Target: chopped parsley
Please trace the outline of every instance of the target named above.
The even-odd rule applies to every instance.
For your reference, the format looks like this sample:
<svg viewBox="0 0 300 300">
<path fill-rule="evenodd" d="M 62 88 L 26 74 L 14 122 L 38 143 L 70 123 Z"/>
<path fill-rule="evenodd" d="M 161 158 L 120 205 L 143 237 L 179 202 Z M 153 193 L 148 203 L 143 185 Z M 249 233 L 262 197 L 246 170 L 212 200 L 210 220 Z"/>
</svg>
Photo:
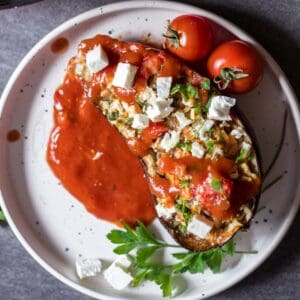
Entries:
<svg viewBox="0 0 300 300">
<path fill-rule="evenodd" d="M 211 185 L 212 189 L 217 190 L 215 191 L 221 192 L 222 190 L 222 181 L 223 180 L 219 179 L 213 177 L 211 180 Z"/>
<path fill-rule="evenodd" d="M 126 123 L 132 123 L 134 119 L 134 118 L 131 117 L 126 119 Z"/>
<path fill-rule="evenodd" d="M 189 84 L 176 84 L 171 90 L 171 95 L 178 93 L 183 97 L 184 101 L 187 101 L 192 98 L 195 99 L 199 99 L 199 96 L 198 91 L 193 85 Z"/>
<path fill-rule="evenodd" d="M 208 90 L 209 91 L 211 87 L 211 83 L 209 79 L 207 78 L 206 78 L 202 81 L 201 86 L 201 88 L 205 90 Z"/>
<path fill-rule="evenodd" d="M 209 140 L 207 140 L 206 143 L 207 152 L 210 154 L 212 154 L 214 149 L 214 145 L 213 141 Z"/>
<path fill-rule="evenodd" d="M 204 113 L 207 113 L 208 112 L 211 105 L 212 100 L 215 95 L 216 97 L 216 93 L 214 92 L 212 92 L 206 104 L 202 109 L 203 114 Z"/>
<path fill-rule="evenodd" d="M 248 159 L 250 155 L 250 152 L 244 148 L 241 148 L 239 155 L 237 156 L 235 161 L 238 162 L 244 161 Z"/>
<path fill-rule="evenodd" d="M 181 142 L 177 144 L 176 147 L 179 147 L 184 149 L 188 152 L 191 152 L 192 147 L 190 143 L 188 142 Z"/>
<path fill-rule="evenodd" d="M 191 183 L 191 179 L 187 178 L 180 180 L 179 185 L 181 188 L 189 187 Z"/>
<path fill-rule="evenodd" d="M 175 207 L 182 213 L 184 220 L 184 224 L 180 224 L 179 227 L 180 232 L 184 233 L 187 231 L 187 227 L 189 220 L 190 222 L 191 217 L 191 213 L 190 209 L 186 207 L 186 204 L 184 199 L 180 198 L 179 197 L 178 202 Z"/>
<path fill-rule="evenodd" d="M 111 112 L 108 114 L 108 118 L 110 121 L 114 121 L 118 119 L 119 117 L 119 113 L 117 112 Z"/>
</svg>

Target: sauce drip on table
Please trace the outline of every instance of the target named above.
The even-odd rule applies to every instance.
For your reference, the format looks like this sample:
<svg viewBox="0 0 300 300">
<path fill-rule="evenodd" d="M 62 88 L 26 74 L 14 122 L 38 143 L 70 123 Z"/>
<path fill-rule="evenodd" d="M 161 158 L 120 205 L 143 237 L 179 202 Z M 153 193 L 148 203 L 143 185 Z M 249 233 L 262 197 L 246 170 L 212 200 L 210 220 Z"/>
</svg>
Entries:
<svg viewBox="0 0 300 300">
<path fill-rule="evenodd" d="M 133 226 L 137 219 L 148 224 L 155 218 L 155 212 L 148 187 L 141 164 L 135 155 L 130 152 L 125 141 L 90 101 L 84 97 L 83 88 L 78 80 L 67 76 L 62 84 L 55 93 L 54 116 L 55 125 L 50 136 L 47 152 L 47 159 L 51 168 L 67 190 L 84 204 L 87 210 L 97 217 L 119 224 L 123 221 Z"/>
<path fill-rule="evenodd" d="M 8 130 L 6 137 L 8 142 L 15 142 L 19 140 L 21 136 L 20 132 L 18 130 L 14 129 L 9 131 Z"/>
</svg>

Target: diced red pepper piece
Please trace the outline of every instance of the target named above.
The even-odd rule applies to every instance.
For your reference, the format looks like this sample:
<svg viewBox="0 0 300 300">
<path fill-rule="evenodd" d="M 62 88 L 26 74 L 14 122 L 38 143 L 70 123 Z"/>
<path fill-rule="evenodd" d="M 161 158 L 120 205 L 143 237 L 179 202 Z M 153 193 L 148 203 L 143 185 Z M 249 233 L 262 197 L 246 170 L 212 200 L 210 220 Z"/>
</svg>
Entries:
<svg viewBox="0 0 300 300">
<path fill-rule="evenodd" d="M 210 212 L 215 219 L 221 221 L 229 219 L 232 215 L 231 203 L 230 202 L 234 185 L 233 181 L 224 177 L 218 173 L 209 171 L 206 176 L 200 184 L 194 185 L 191 189 L 191 193 L 192 197 L 199 201 L 199 204 Z"/>
<path fill-rule="evenodd" d="M 141 136 L 142 141 L 148 145 L 150 145 L 152 142 L 154 140 L 160 136 L 164 133 L 168 131 L 169 127 L 168 129 L 167 125 L 162 122 L 150 122 L 149 126 L 148 127 L 143 129 Z"/>
</svg>

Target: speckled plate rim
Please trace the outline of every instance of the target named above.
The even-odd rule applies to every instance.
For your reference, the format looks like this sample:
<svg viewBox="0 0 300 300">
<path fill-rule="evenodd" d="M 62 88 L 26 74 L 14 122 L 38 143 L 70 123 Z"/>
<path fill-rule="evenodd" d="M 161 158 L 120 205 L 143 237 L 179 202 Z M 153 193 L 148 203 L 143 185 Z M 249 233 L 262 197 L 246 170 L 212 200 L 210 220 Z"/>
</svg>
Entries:
<svg viewBox="0 0 300 300">
<path fill-rule="evenodd" d="M 276 74 L 282 89 L 285 95 L 292 114 L 298 136 L 298 143 L 300 139 L 300 114 L 298 100 L 285 75 L 279 66 L 267 51 L 249 35 L 232 23 L 217 15 L 206 10 L 191 5 L 168 1 L 126 1 L 102 6 L 83 13 L 65 22 L 49 33 L 43 38 L 30 50 L 17 67 L 11 76 L 2 94 L 0 101 L 0 118 L 1 118 L 6 101 L 14 85 L 22 71 L 37 53 L 47 44 L 61 34 L 75 25 L 80 26 L 81 22 L 97 17 L 100 14 L 115 12 L 125 9 L 148 8 L 156 7 L 168 9 L 171 5 L 176 9 L 205 16 L 222 26 L 243 40 L 248 41 L 255 45 L 275 74 Z M 300 203 L 300 185 L 298 185 L 295 194 L 295 198 L 288 214 L 281 227 L 273 241 L 256 262 L 243 273 L 239 273 L 223 284 L 215 288 L 215 290 L 207 294 L 204 298 L 213 296 L 229 288 L 247 276 L 262 264 L 266 259 L 275 249 L 281 241 L 289 228 L 297 213 Z M 117 298 L 104 295 L 82 286 L 72 281 L 64 276 L 43 260 L 22 235 L 15 223 L 6 206 L 0 190 L 0 205 L 7 218 L 10 227 L 27 252 L 48 272 L 67 285 L 82 293 L 98 299 L 117 299 Z M 187 300 L 195 300 L 195 297 L 188 297 Z"/>
</svg>

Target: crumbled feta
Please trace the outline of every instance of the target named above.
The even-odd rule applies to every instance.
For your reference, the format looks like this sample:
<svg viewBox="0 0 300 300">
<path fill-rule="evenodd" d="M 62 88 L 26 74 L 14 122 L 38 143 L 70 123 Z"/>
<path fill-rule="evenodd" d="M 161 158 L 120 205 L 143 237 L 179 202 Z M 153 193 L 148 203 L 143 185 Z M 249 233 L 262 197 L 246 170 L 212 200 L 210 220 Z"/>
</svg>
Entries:
<svg viewBox="0 0 300 300">
<path fill-rule="evenodd" d="M 74 72 L 75 70 L 75 75 L 79 76 L 83 76 L 85 66 L 82 64 L 75 64 L 75 68 Z"/>
<path fill-rule="evenodd" d="M 172 217 L 172 216 L 176 211 L 176 210 L 174 206 L 169 208 L 167 208 L 161 205 L 162 204 L 158 204 L 155 206 L 158 217 L 160 217 L 167 218 L 167 219 Z"/>
<path fill-rule="evenodd" d="M 244 134 L 245 136 L 245 131 L 241 128 L 238 128 L 234 129 L 229 133 L 237 139 L 240 139 Z"/>
<path fill-rule="evenodd" d="M 135 76 L 138 69 L 138 67 L 130 64 L 129 63 L 125 63 L 119 62 L 116 69 L 112 83 L 113 86 L 124 88 L 132 88 L 134 81 Z"/>
<path fill-rule="evenodd" d="M 205 148 L 197 142 L 193 142 L 191 146 L 191 150 L 192 156 L 202 159 L 200 158 L 203 158 L 205 152 Z"/>
<path fill-rule="evenodd" d="M 128 105 L 125 101 L 121 101 L 121 103 L 123 107 L 123 108 L 127 113 L 129 118 L 130 117 L 134 117 L 134 116 L 137 112 L 135 105 Z"/>
<path fill-rule="evenodd" d="M 180 112 L 176 112 L 175 114 L 174 112 L 174 115 L 176 118 L 179 124 L 179 129 L 181 130 L 192 123 L 192 120 L 189 119 L 185 117 L 184 113 Z"/>
<path fill-rule="evenodd" d="M 146 115 L 142 114 L 137 114 L 135 115 L 134 115 L 133 119 L 132 128 L 137 129 L 141 129 L 145 128 L 149 126 L 149 119 Z"/>
<path fill-rule="evenodd" d="M 101 272 L 102 263 L 101 263 L 100 259 L 96 258 L 81 258 L 76 261 L 76 267 L 77 275 L 78 275 L 80 279 L 82 279 L 86 277 L 91 277 L 96 275 Z"/>
<path fill-rule="evenodd" d="M 158 97 L 164 98 L 168 98 L 169 96 L 172 83 L 172 78 L 171 76 L 169 77 L 157 77 L 156 82 L 157 93 Z"/>
<path fill-rule="evenodd" d="M 180 139 L 180 132 L 174 131 L 170 131 L 166 133 L 165 134 L 162 139 L 160 143 L 160 147 L 166 151 L 167 152 L 173 148 L 179 143 Z"/>
<path fill-rule="evenodd" d="M 163 119 L 170 115 L 170 114 L 174 109 L 175 108 L 171 107 L 172 101 L 172 99 L 169 99 L 157 98 L 155 99 L 150 99 L 147 106 L 146 112 L 147 116 L 152 120 L 150 121 L 157 122 L 162 121 Z"/>
<path fill-rule="evenodd" d="M 155 101 L 157 96 L 156 96 L 155 92 L 152 88 L 148 87 L 146 87 L 139 95 L 139 100 L 144 103 L 145 102 L 146 102 L 150 103 Z"/>
<path fill-rule="evenodd" d="M 246 150 L 248 152 L 249 152 L 251 148 L 251 144 L 247 143 L 248 142 L 243 142 L 242 144 L 242 148 Z"/>
<path fill-rule="evenodd" d="M 132 263 L 128 255 L 121 255 L 117 257 L 117 258 L 103 273 L 104 277 L 112 287 L 118 290 L 121 290 L 128 286 L 130 282 L 131 282 L 133 278 L 129 272 L 128 274 L 128 269 L 129 269 Z"/>
<path fill-rule="evenodd" d="M 224 121 L 231 120 L 230 112 L 230 108 L 234 106 L 236 102 L 236 99 L 234 98 L 218 95 L 220 96 L 214 96 L 212 99 L 211 104 L 208 111 L 208 118 L 211 119 L 220 121 Z"/>
<path fill-rule="evenodd" d="M 197 217 L 193 216 L 189 223 L 188 222 L 187 231 L 201 238 L 205 238 L 206 236 L 210 231 L 212 227 L 212 226 L 209 225 L 198 219 Z"/>
<path fill-rule="evenodd" d="M 86 53 L 86 64 L 88 68 L 91 73 L 96 73 L 108 66 L 109 62 L 108 58 L 106 53 L 100 45 L 97 45 L 91 50 Z"/>
<path fill-rule="evenodd" d="M 203 124 L 201 124 L 197 129 L 196 127 L 196 131 L 198 131 L 198 135 L 199 137 L 202 141 L 206 141 L 208 137 L 208 133 L 210 129 L 214 126 L 214 121 L 212 120 L 205 120 Z"/>
</svg>

